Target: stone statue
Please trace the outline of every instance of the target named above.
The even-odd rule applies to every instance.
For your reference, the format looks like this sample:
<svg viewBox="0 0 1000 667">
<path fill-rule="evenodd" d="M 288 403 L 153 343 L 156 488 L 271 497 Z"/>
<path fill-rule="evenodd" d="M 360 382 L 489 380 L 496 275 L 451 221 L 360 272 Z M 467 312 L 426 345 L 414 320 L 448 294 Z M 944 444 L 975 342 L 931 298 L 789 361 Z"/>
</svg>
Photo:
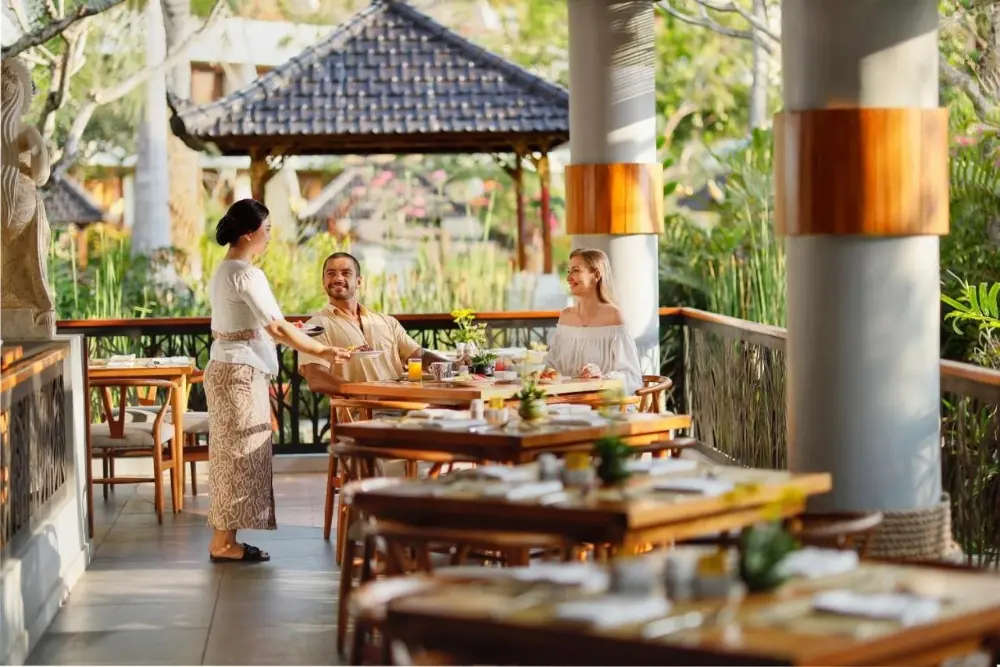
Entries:
<svg viewBox="0 0 1000 667">
<path fill-rule="evenodd" d="M 50 167 L 44 140 L 35 128 L 23 122 L 22 118 L 30 107 L 34 89 L 28 68 L 20 61 L 13 57 L 2 61 L 0 111 L 0 209 L 2 236 L 0 254 L 0 326 L 4 340 L 27 340 L 50 339 L 55 335 L 54 303 L 47 277 L 47 262 L 51 235 L 39 189 L 49 179 Z"/>
</svg>

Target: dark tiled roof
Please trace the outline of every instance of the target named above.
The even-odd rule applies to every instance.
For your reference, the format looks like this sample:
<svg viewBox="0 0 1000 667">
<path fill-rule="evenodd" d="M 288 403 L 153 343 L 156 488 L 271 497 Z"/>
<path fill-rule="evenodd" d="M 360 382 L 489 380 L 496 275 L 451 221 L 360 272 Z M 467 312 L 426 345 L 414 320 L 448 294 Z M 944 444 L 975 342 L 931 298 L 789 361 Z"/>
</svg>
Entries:
<svg viewBox="0 0 1000 667">
<path fill-rule="evenodd" d="M 463 205 L 438 194 L 438 189 L 425 175 L 394 165 L 357 167 L 350 167 L 333 180 L 315 197 L 307 202 L 299 216 L 302 220 L 324 222 L 331 218 L 367 219 L 379 214 L 381 192 L 391 190 L 394 194 L 393 202 L 407 207 L 410 217 L 428 220 L 440 218 L 465 216 L 466 210 Z M 382 214 L 394 215 L 397 211 L 383 211 Z M 390 172 L 392 177 L 386 178 L 381 175 L 385 172 Z"/>
<path fill-rule="evenodd" d="M 482 49 L 400 0 L 376 0 L 323 40 L 243 89 L 213 103 L 199 107 L 185 107 L 172 100 L 177 115 L 171 126 L 191 143 L 211 143 L 224 154 L 246 154 L 252 149 L 282 149 L 285 153 L 314 154 L 511 151 L 519 143 L 529 150 L 547 150 L 569 139 L 568 91 Z"/>
<path fill-rule="evenodd" d="M 66 176 L 57 176 L 53 175 L 42 189 L 42 194 L 47 219 L 50 224 L 76 224 L 81 225 L 103 221 L 105 214 L 99 205 L 83 187 L 74 180 Z"/>
</svg>

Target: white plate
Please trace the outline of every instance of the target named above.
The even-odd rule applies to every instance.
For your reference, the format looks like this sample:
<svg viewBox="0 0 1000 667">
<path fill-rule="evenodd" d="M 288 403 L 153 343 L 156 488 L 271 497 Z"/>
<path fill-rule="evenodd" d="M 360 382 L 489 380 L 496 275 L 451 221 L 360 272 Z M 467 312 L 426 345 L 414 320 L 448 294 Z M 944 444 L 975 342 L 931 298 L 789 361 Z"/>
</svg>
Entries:
<svg viewBox="0 0 1000 667">
<path fill-rule="evenodd" d="M 371 358 L 378 357 L 382 355 L 383 350 L 369 350 L 365 351 L 355 351 L 351 352 L 351 357 Z"/>
<path fill-rule="evenodd" d="M 313 337 L 320 335 L 325 330 L 319 326 L 304 326 L 302 327 L 298 327 L 300 332 L 308 336 Z"/>
<path fill-rule="evenodd" d="M 487 379 L 488 380 L 453 380 L 454 386 L 473 388 L 481 388 L 490 387 L 494 385 L 496 381 Z"/>
</svg>

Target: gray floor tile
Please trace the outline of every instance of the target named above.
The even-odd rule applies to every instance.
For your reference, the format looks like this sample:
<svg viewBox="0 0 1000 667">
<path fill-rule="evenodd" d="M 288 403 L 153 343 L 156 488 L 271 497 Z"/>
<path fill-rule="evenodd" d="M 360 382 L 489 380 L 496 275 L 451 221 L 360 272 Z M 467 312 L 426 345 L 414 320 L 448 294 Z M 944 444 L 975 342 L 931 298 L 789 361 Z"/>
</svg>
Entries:
<svg viewBox="0 0 1000 667">
<path fill-rule="evenodd" d="M 306 621 L 298 624 L 279 627 L 255 626 L 213 627 L 210 633 L 203 665 L 338 665 L 336 653 L 336 629 L 334 624 L 326 625 Z"/>
<path fill-rule="evenodd" d="M 210 597 L 192 599 L 182 602 L 130 604 L 94 606 L 75 605 L 67 606 L 60 610 L 49 629 L 48 633 L 58 633 L 155 630 L 189 628 L 209 629 L 216 601 Z"/>
<path fill-rule="evenodd" d="M 28 665 L 193 665 L 201 663 L 209 631 L 205 629 L 169 629 L 171 630 L 66 633 L 46 633 L 30 656 Z"/>
<path fill-rule="evenodd" d="M 325 599 L 296 599 L 283 597 L 278 604 L 264 599 L 248 602 L 217 602 L 211 630 L 225 630 L 242 628 L 273 627 L 293 628 L 303 625 L 331 625 L 335 623 L 337 614 L 337 600 L 332 597 Z"/>
<path fill-rule="evenodd" d="M 247 603 L 264 600 L 272 600 L 277 604 L 284 604 L 286 600 L 299 601 L 314 601 L 325 602 L 334 601 L 338 598 L 339 576 L 333 573 L 321 572 L 299 573 L 283 573 L 276 571 L 274 576 L 226 576 L 222 581 L 218 599 L 220 603 Z"/>
<path fill-rule="evenodd" d="M 216 575 L 202 578 L 160 577 L 127 576 L 121 571 L 121 576 L 114 578 L 105 578 L 99 579 L 86 577 L 73 588 L 65 604 L 69 606 L 144 604 L 165 604 L 195 601 L 215 601 L 221 583 L 221 577 Z"/>
</svg>

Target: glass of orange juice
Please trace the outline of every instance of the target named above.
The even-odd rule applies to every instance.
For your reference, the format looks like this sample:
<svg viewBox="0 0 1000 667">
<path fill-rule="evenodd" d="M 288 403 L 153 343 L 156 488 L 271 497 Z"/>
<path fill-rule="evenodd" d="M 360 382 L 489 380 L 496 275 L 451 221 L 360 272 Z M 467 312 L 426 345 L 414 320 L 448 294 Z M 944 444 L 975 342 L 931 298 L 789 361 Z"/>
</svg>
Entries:
<svg viewBox="0 0 1000 667">
<path fill-rule="evenodd" d="M 422 360 L 419 358 L 408 359 L 408 379 L 411 381 L 421 381 L 423 376 Z"/>
</svg>

